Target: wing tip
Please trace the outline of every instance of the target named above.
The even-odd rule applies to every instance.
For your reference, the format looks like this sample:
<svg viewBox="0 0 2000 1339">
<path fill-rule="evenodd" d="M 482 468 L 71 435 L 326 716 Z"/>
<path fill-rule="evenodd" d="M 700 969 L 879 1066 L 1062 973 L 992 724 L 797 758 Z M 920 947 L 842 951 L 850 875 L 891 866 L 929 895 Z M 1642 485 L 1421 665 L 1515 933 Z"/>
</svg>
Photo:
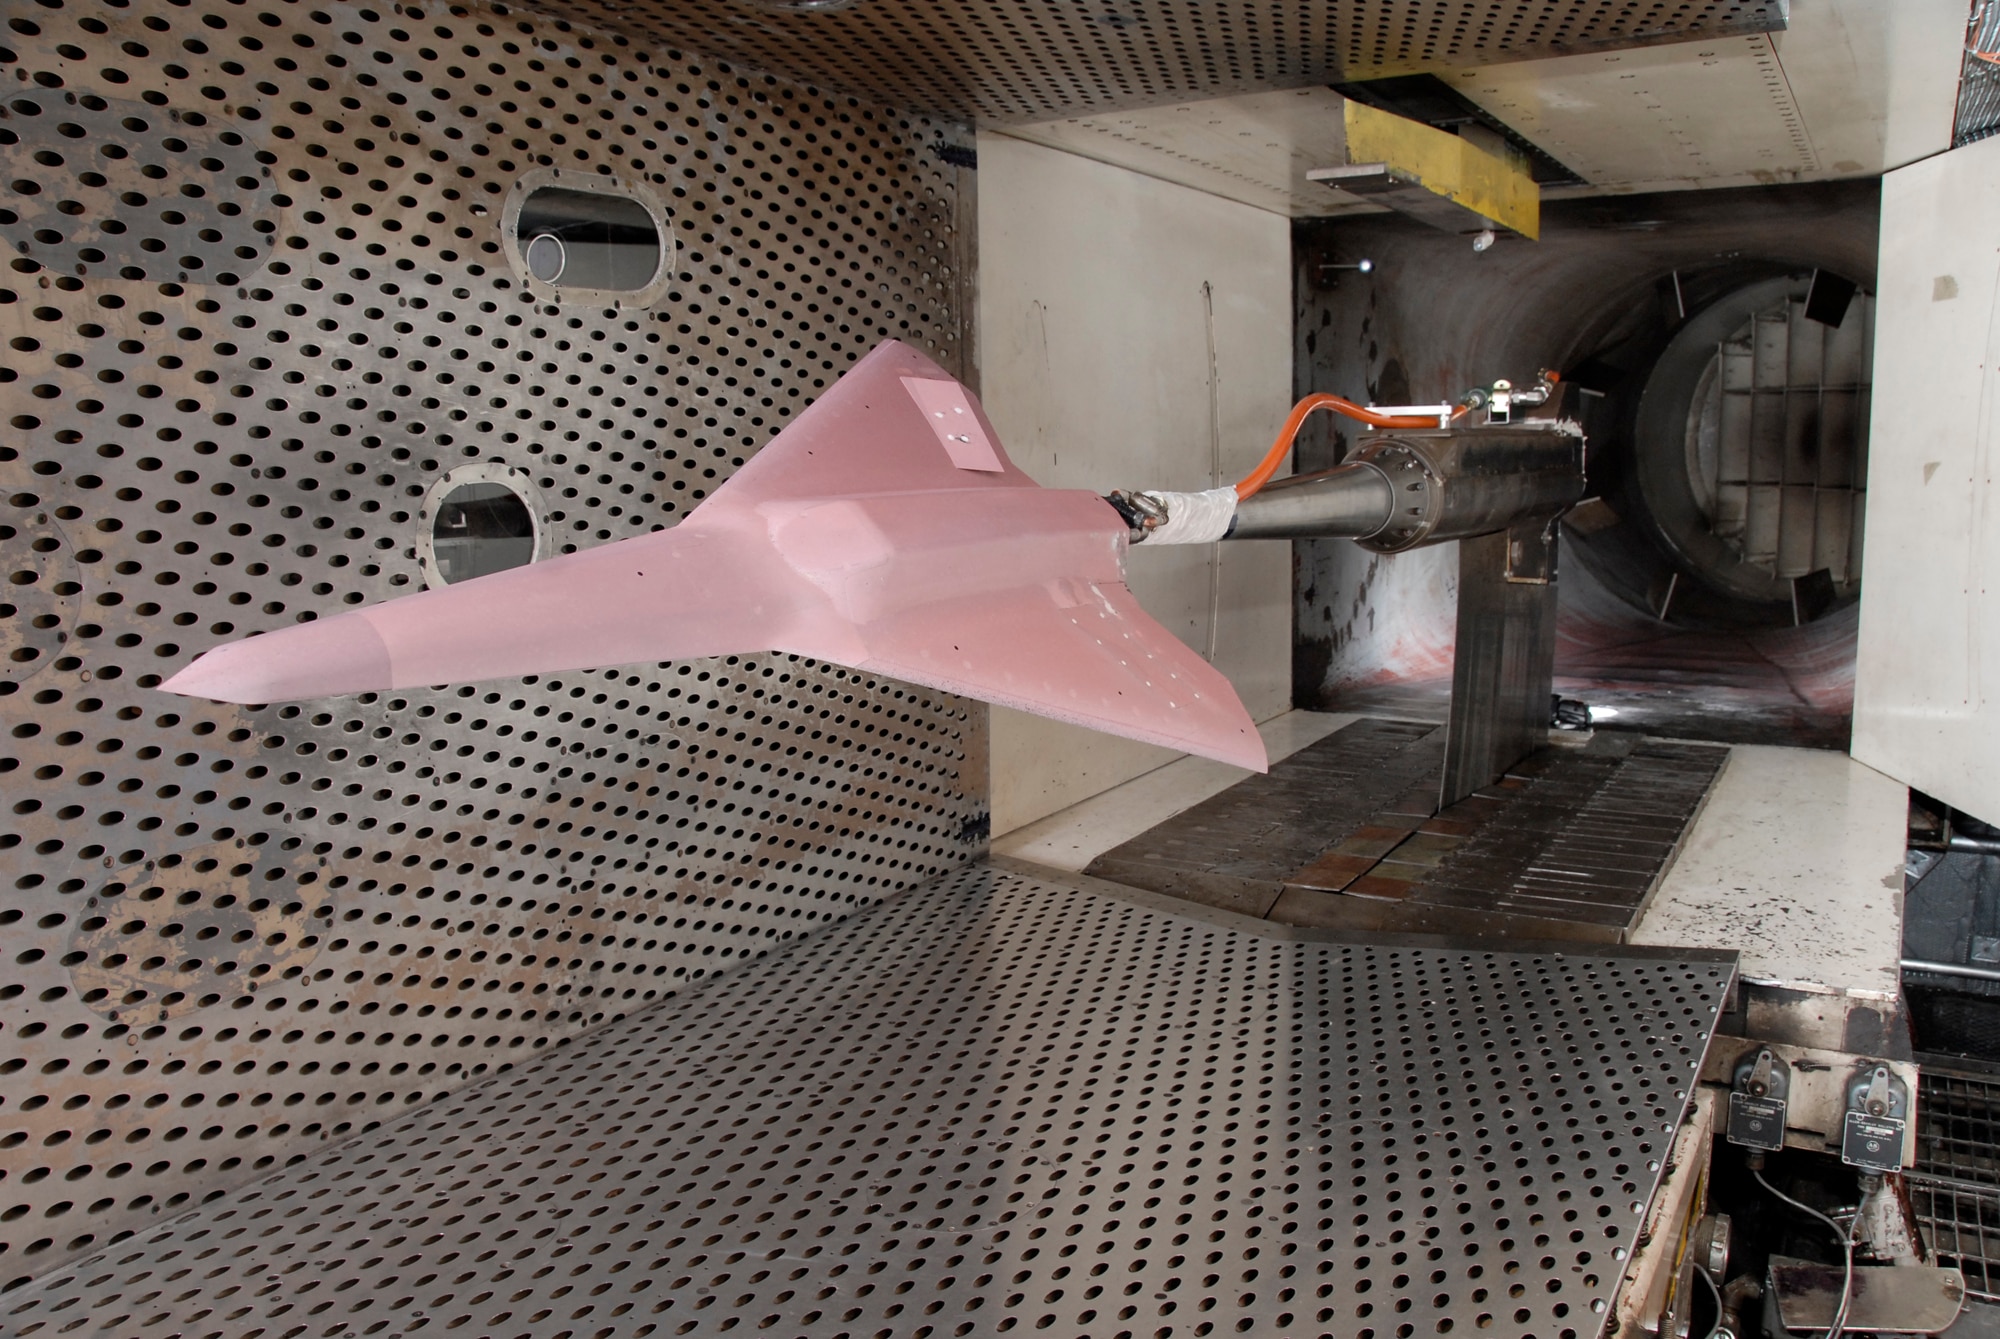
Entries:
<svg viewBox="0 0 2000 1339">
<path fill-rule="evenodd" d="M 1261 735 L 1251 723 L 1237 727 L 1237 734 L 1225 737 L 1219 732 L 1208 737 L 1183 738 L 1173 745 L 1186 752 L 1259 774 L 1268 773 L 1270 766 L 1268 751 Z"/>
</svg>

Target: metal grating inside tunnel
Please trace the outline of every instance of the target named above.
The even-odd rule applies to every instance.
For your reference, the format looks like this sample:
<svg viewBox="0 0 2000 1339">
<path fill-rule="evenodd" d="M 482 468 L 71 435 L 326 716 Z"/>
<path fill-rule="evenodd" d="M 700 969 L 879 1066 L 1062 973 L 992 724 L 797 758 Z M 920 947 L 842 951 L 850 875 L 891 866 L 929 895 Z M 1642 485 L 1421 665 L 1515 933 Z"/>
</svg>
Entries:
<svg viewBox="0 0 2000 1339">
<path fill-rule="evenodd" d="M 1462 1331 L 1557 1339 L 1598 1334 L 1734 971 L 1722 955 L 1676 950 L 1534 953 L 1325 939 L 1214 913 L 1188 915 L 1106 885 L 980 865 L 899 898 L 832 930 L 54 1273 L 4 1303 L 3 1333 L 214 1336 L 711 1334 L 738 1327 L 784 1335 L 960 1336 L 1038 1330 L 1122 1339 L 1253 1332 L 1371 1339 Z"/>
<path fill-rule="evenodd" d="M 158 678 L 214 643 L 420 588 L 434 502 L 470 470 L 521 495 L 550 554 L 673 522 L 885 335 L 961 367 L 968 174 L 934 153 L 960 130 L 537 18 L 466 6 L 50 0 L 8 7 L 0 37 L 0 442 L 0 784 L 10 814 L 0 837 L 0 1075 L 0 1278 L 18 1281 L 821 926 L 972 856 L 985 806 L 984 714 L 959 699 L 780 655 L 618 670 L 240 710 L 156 693 Z M 561 294 L 528 281 L 499 232 L 506 201 L 529 172 L 650 199 L 678 243 L 658 295 Z"/>
</svg>

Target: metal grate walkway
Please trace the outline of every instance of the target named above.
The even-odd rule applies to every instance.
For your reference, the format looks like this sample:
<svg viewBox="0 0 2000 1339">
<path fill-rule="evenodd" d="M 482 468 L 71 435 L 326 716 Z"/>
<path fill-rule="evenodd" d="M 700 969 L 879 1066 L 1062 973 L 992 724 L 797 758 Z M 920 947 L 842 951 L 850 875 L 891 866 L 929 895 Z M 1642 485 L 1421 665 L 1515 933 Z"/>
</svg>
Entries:
<svg viewBox="0 0 2000 1339">
<path fill-rule="evenodd" d="M 1331 939 L 1069 879 L 983 864 L 927 887 L 49 1275 L 0 1302 L 0 1333 L 163 1337 L 642 1336 L 751 1331 L 790 1336 L 964 1336 L 1013 1330 L 1130 1339 L 1250 1333 L 1370 1338 L 1455 1331 L 1559 1339 L 1597 1335 L 1734 970 L 1726 956 L 1660 949 L 1544 954 Z"/>
<path fill-rule="evenodd" d="M 1909 1178 L 1912 1206 L 1939 1264 L 1956 1265 L 1965 1275 L 1968 1294 L 2000 1302 L 2000 1080 L 1926 1067 L 1920 1073 L 1919 1125 L 1916 1169 Z"/>
</svg>

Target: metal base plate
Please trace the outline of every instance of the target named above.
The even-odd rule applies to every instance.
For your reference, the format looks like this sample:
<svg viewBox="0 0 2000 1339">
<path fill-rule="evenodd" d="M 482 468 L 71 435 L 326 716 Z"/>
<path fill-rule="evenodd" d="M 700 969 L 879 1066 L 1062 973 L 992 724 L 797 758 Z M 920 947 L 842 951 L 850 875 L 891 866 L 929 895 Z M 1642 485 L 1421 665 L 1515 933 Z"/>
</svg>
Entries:
<svg viewBox="0 0 2000 1339">
<path fill-rule="evenodd" d="M 787 1335 L 959 1336 L 1011 1330 L 1094 1336 L 1237 1334 L 1380 1336 L 1458 1331 L 1568 1339 L 1598 1333 L 1734 969 L 1716 956 L 1666 949 L 1516 954 L 1393 940 L 1337 940 L 1067 878 L 978 865 L 914 893 L 81 1261 L 13 1295 L 0 1314 L 6 1335 L 673 1335 L 741 1329 Z"/>
<path fill-rule="evenodd" d="M 1543 749 L 1515 765 L 1499 782 L 1440 810 L 1436 802 L 1444 731 L 1405 722 L 1363 719 L 1098 856 L 1086 869 L 1094 876 L 1288 924 L 1344 930 L 1478 935 L 1487 941 L 1621 941 L 1638 921 L 1728 755 L 1727 749 L 1600 732 L 1585 743 Z"/>
</svg>

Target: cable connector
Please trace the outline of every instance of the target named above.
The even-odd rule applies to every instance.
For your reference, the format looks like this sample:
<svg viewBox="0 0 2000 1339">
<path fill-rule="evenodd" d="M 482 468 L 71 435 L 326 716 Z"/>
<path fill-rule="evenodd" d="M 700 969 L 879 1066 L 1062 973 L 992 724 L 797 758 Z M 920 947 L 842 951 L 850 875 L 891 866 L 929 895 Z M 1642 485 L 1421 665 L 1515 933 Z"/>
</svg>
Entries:
<svg viewBox="0 0 2000 1339">
<path fill-rule="evenodd" d="M 1166 509 L 1148 494 L 1114 490 L 1103 498 L 1126 521 L 1132 543 L 1142 542 L 1151 531 L 1166 523 L 1167 517 Z"/>
<path fill-rule="evenodd" d="M 1105 499 L 1126 518 L 1134 543 L 1173 544 L 1206 544 L 1225 538 L 1233 524 L 1238 497 L 1235 489 L 1228 487 L 1197 492 L 1174 492 L 1162 490 L 1116 491 Z"/>
</svg>

